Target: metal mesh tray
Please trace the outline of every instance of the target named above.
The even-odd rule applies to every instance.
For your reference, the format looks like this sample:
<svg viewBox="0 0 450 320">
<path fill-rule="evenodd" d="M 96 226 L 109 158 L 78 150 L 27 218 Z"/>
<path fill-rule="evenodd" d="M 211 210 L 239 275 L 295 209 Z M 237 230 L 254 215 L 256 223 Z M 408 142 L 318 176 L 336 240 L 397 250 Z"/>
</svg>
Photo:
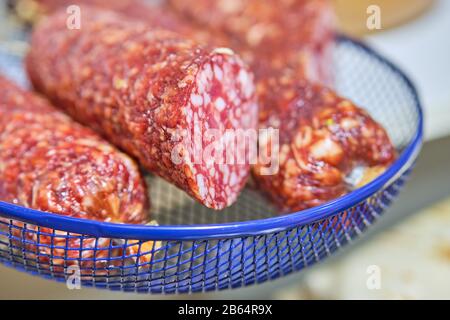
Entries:
<svg viewBox="0 0 450 320">
<path fill-rule="evenodd" d="M 414 86 L 399 69 L 371 49 L 356 41 L 339 36 L 335 53 L 337 91 L 363 107 L 386 128 L 400 155 L 398 159 L 385 173 L 369 184 L 347 195 L 318 207 L 278 217 L 265 199 L 250 189 L 245 190 L 235 205 L 221 212 L 211 211 L 193 201 L 182 192 L 160 179 L 150 176 L 153 219 L 158 220 L 159 226 L 144 226 L 103 223 L 55 215 L 0 202 L 0 262 L 26 272 L 61 281 L 65 281 L 78 274 L 82 285 L 115 290 L 157 293 L 182 293 L 226 289 L 264 282 L 310 266 L 332 254 L 359 236 L 379 218 L 398 194 L 411 170 L 422 144 L 423 126 L 422 109 Z"/>
</svg>

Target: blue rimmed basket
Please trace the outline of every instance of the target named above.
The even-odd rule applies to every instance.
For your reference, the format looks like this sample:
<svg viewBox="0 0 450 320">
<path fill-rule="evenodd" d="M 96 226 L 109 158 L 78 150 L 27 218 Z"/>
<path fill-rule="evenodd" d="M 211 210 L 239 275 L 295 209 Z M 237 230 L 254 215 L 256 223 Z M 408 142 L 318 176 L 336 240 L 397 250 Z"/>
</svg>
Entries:
<svg viewBox="0 0 450 320">
<path fill-rule="evenodd" d="M 411 171 L 422 144 L 423 128 L 422 109 L 415 88 L 404 74 L 391 63 L 363 44 L 345 37 L 338 37 L 335 54 L 337 91 L 368 110 L 374 118 L 384 125 L 399 152 L 399 158 L 387 171 L 369 184 L 347 195 L 318 207 L 280 217 L 254 190 L 246 189 L 236 204 L 222 212 L 212 212 L 191 200 L 180 191 L 158 178 L 150 177 L 153 218 L 158 221 L 159 226 L 125 225 L 90 221 L 51 214 L 0 202 L 0 262 L 29 273 L 61 281 L 76 281 L 77 275 L 82 285 L 115 290 L 156 293 L 184 293 L 234 288 L 274 279 L 312 265 L 330 255 L 358 237 L 379 218 L 398 194 Z"/>
</svg>

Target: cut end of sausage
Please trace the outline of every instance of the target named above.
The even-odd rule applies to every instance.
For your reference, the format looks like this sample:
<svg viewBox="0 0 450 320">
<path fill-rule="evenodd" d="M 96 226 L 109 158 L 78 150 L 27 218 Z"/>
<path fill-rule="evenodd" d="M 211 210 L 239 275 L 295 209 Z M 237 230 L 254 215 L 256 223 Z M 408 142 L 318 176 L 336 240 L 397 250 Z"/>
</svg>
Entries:
<svg viewBox="0 0 450 320">
<path fill-rule="evenodd" d="M 253 75 L 231 50 L 224 48 L 211 50 L 171 32 L 158 29 L 150 29 L 148 24 L 134 22 L 100 10 L 90 9 L 84 19 L 83 27 L 75 33 L 65 27 L 66 14 L 62 12 L 48 18 L 45 23 L 35 29 L 27 66 L 34 87 L 80 122 L 91 127 L 138 160 L 144 168 L 172 183 L 209 208 L 222 209 L 232 204 L 242 189 L 249 173 L 249 162 L 242 153 L 247 147 L 238 143 L 236 147 L 228 147 L 222 153 L 223 157 L 219 160 L 220 147 L 230 135 L 250 130 L 250 135 L 255 134 L 257 127 L 257 107 Z M 53 49 L 48 51 L 51 42 Z"/>
<path fill-rule="evenodd" d="M 183 110 L 185 116 L 190 138 L 184 154 L 185 173 L 188 178 L 189 192 L 193 197 L 206 206 L 213 209 L 219 210 L 229 206 L 235 202 L 248 177 L 250 161 L 249 152 L 250 148 L 256 146 L 257 112 L 258 112 L 253 75 L 230 49 L 219 48 L 212 51 L 205 63 L 202 64 L 195 78 L 189 98 Z"/>
</svg>

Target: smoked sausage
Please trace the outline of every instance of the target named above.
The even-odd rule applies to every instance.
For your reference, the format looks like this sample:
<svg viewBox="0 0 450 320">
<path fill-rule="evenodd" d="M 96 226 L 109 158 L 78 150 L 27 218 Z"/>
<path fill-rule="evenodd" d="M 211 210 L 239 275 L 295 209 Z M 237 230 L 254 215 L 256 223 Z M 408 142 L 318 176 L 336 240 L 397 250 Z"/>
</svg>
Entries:
<svg viewBox="0 0 450 320">
<path fill-rule="evenodd" d="M 136 163 L 126 155 L 116 149 L 92 131 L 76 123 L 42 98 L 17 86 L 0 76 L 0 200 L 30 208 L 66 216 L 108 222 L 139 224 L 149 222 L 149 200 L 147 194 L 147 188 Z M 78 264 L 80 255 L 85 258 L 81 266 L 86 268 L 92 265 L 94 257 L 99 260 L 97 267 L 101 266 L 108 253 L 109 239 L 99 239 L 97 245 L 94 238 L 87 238 L 81 242 L 77 236 L 67 239 L 56 234 L 50 228 L 40 228 L 38 235 L 36 226 L 28 225 L 25 235 L 27 242 L 27 253 L 38 255 L 40 262 L 48 261 L 51 255 L 53 265 L 63 266 L 65 259 L 67 265 Z M 20 240 L 23 236 L 19 228 L 13 228 L 12 233 Z M 137 247 L 130 246 L 130 252 L 136 253 Z M 23 227 L 22 223 L 15 221 L 15 227 Z M 83 253 L 78 249 L 83 247 Z"/>
<path fill-rule="evenodd" d="M 232 50 L 225 48 L 210 49 L 169 31 L 152 28 L 147 24 L 130 20 L 111 12 L 92 9 L 82 15 L 82 27 L 78 30 L 70 30 L 66 28 L 67 13 L 61 12 L 52 15 L 36 28 L 31 39 L 31 49 L 27 58 L 27 70 L 34 87 L 75 119 L 92 128 L 134 157 L 148 170 L 173 183 L 204 205 L 213 209 L 222 209 L 234 203 L 243 187 L 249 174 L 249 161 L 239 162 L 237 155 L 245 155 L 247 147 L 237 144 L 231 161 L 217 154 L 218 150 L 211 150 L 211 131 L 215 130 L 214 141 L 223 141 L 226 131 L 256 130 L 258 109 L 252 73 Z"/>
</svg>

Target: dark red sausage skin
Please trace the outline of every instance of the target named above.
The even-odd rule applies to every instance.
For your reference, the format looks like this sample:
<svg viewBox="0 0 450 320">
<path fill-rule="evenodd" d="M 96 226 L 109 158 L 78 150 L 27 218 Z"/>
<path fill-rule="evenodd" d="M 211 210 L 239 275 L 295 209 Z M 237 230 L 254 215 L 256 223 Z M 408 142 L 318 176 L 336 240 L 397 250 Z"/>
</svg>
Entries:
<svg viewBox="0 0 450 320">
<path fill-rule="evenodd" d="M 332 83 L 332 52 L 334 32 L 334 20 L 330 3 L 326 0 L 275 0 L 211 1 L 169 0 L 170 7 L 188 21 L 192 21 L 194 29 L 202 26 L 212 31 L 212 42 L 216 38 L 235 49 L 250 64 L 255 75 L 260 109 L 259 116 L 260 128 L 279 128 L 279 154 L 275 156 L 280 162 L 279 171 L 267 176 L 267 168 L 274 165 L 260 162 L 253 167 L 253 177 L 260 189 L 279 207 L 281 212 L 291 212 L 315 206 L 336 198 L 350 191 L 353 187 L 346 184 L 346 176 L 357 166 L 365 167 L 368 174 L 363 180 L 367 182 L 369 175 L 380 174 L 396 158 L 396 152 L 385 130 L 362 109 L 323 86 L 315 83 Z M 272 154 L 278 150 L 272 150 L 274 140 L 263 138 L 260 142 L 260 154 Z"/>
<path fill-rule="evenodd" d="M 211 43 L 215 45 L 231 47 L 238 52 L 253 68 L 260 65 L 262 59 L 273 67 L 278 68 L 282 67 L 287 63 L 297 67 L 297 72 L 311 80 L 329 84 L 333 82 L 331 65 L 335 25 L 335 17 L 329 0 L 238 0 L 168 0 L 157 5 L 138 0 L 33 0 L 35 4 L 31 9 L 35 10 L 38 18 L 73 5 L 80 6 L 82 14 L 94 7 L 114 11 L 130 18 L 143 21 L 153 27 L 174 31 L 194 39 L 200 43 Z"/>
<path fill-rule="evenodd" d="M 221 209 L 232 204 L 244 186 L 249 173 L 249 164 L 221 163 L 212 162 L 205 158 L 194 158 L 194 154 L 204 151 L 209 141 L 206 135 L 179 150 L 178 136 L 180 131 L 191 137 L 196 129 L 235 130 L 257 130 L 257 107 L 253 76 L 238 57 L 229 49 L 222 48 L 214 49 L 203 47 L 174 33 L 151 28 L 149 24 L 134 22 L 116 14 L 91 8 L 83 13 L 83 24 L 81 30 L 68 30 L 65 26 L 67 16 L 64 11 L 51 16 L 36 28 L 31 41 L 31 49 L 27 58 L 27 69 L 34 87 L 77 120 L 89 126 L 138 159 L 145 168 L 171 182 L 209 208 Z M 181 161 L 173 161 L 173 150 L 178 150 Z"/>
<path fill-rule="evenodd" d="M 176 16 L 165 10 L 163 5 L 159 5 L 140 0 L 9 0 L 16 13 L 21 19 L 34 25 L 46 16 L 54 13 L 60 10 L 66 10 L 70 13 L 73 12 L 74 6 L 79 6 L 81 15 L 93 7 L 106 10 L 114 11 L 129 17 L 146 21 L 165 29 L 171 30 L 178 29 L 180 25 L 177 20 Z"/>
<path fill-rule="evenodd" d="M 297 70 L 299 76 L 302 75 L 310 80 L 331 84 L 333 79 L 331 65 L 335 25 L 335 17 L 329 0 L 238 0 L 168 0 L 169 7 L 197 29 L 208 29 L 215 37 L 223 38 L 223 35 L 229 39 L 227 45 L 234 49 L 252 66 L 255 73 L 261 63 L 268 64 L 277 69 L 289 64 Z"/>
<path fill-rule="evenodd" d="M 346 193 L 352 188 L 345 183 L 345 177 L 357 166 L 363 166 L 379 174 L 395 159 L 396 153 L 384 129 L 365 112 L 347 100 L 339 97 L 330 90 L 311 82 L 318 81 L 324 83 L 332 82 L 331 52 L 334 32 L 333 15 L 328 1 L 299 0 L 273 3 L 253 0 L 240 1 L 240 5 L 234 8 L 226 8 L 227 3 L 219 1 L 200 1 L 194 6 L 191 1 L 170 0 L 172 12 L 165 10 L 172 21 L 170 28 L 202 42 L 232 47 L 250 64 L 256 77 L 258 99 L 260 107 L 260 128 L 279 128 L 281 142 L 280 159 L 284 160 L 280 169 L 274 176 L 261 175 L 261 169 L 267 165 L 260 163 L 253 167 L 253 176 L 262 191 L 277 204 L 282 212 L 290 212 L 321 204 Z M 299 138 L 303 133 L 310 141 L 299 148 L 295 147 L 294 140 Z M 251 26 L 256 26 L 264 31 L 257 41 L 252 38 Z M 270 141 L 261 141 L 263 150 L 267 150 Z M 155 26 L 163 25 L 156 18 L 150 21 Z M 287 11 L 292 19 L 281 19 Z M 322 120 L 328 124 L 333 123 L 332 130 L 323 124 Z"/>
<path fill-rule="evenodd" d="M 349 101 L 336 95 L 333 91 L 322 86 L 312 84 L 307 81 L 300 81 L 295 77 L 291 78 L 288 73 L 268 79 L 263 84 L 273 90 L 262 90 L 262 110 L 260 114 L 260 126 L 279 128 L 279 171 L 273 175 L 261 175 L 261 169 L 267 166 L 260 163 L 253 167 L 253 176 L 258 185 L 282 212 L 292 212 L 319 205 L 338 197 L 350 191 L 352 187 L 346 183 L 345 177 L 357 166 L 384 168 L 393 162 L 396 156 L 396 152 L 385 130 L 371 118 L 369 114 Z M 270 141 L 259 141 L 264 153 L 271 154 Z"/>
<path fill-rule="evenodd" d="M 53 107 L 45 100 L 32 93 L 25 91 L 0 76 L 0 177 L 0 200 L 31 208 L 67 216 L 109 222 L 138 224 L 149 222 L 149 203 L 146 186 L 137 166 L 133 160 L 113 147 L 89 129 L 81 126 Z M 39 255 L 39 261 L 46 262 L 51 252 L 50 244 L 66 247 L 66 238 L 51 237 L 53 230 L 48 228 L 40 228 L 40 232 L 50 234 L 39 236 L 30 230 L 38 231 L 35 226 L 28 225 L 25 239 L 34 243 L 39 242 L 41 246 L 27 245 L 28 250 Z M 68 241 L 67 245 L 72 251 L 54 247 L 53 256 L 61 257 L 53 260 L 54 265 L 63 265 L 64 254 L 73 259 L 77 259 L 80 254 L 80 239 L 73 238 Z M 95 245 L 95 239 L 86 239 L 83 243 L 84 248 L 89 249 Z M 97 248 L 107 248 L 110 240 L 100 239 Z M 97 258 L 105 258 L 107 249 L 97 251 Z M 93 257 L 94 251 L 87 250 L 82 253 L 85 258 Z M 13 234 L 21 239 L 22 235 L 19 229 L 13 229 Z M 67 265 L 76 264 L 77 260 L 67 261 Z M 17 226 L 24 226 L 18 222 L 13 222 Z M 87 261 L 81 266 L 88 267 Z M 102 264 L 101 259 L 98 266 Z"/>
</svg>

